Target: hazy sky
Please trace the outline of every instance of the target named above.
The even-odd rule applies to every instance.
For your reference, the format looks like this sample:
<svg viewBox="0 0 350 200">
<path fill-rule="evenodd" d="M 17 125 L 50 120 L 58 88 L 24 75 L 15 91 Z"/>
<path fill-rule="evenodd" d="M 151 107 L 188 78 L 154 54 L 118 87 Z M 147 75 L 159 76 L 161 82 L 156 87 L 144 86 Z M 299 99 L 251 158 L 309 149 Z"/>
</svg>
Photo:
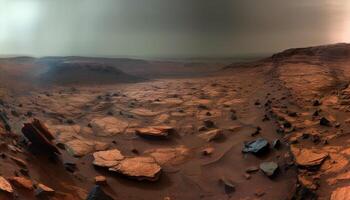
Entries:
<svg viewBox="0 0 350 200">
<path fill-rule="evenodd" d="M 40 56 L 47 55 L 75 55 L 110 56 L 163 57 L 232 56 L 245 54 L 268 53 L 275 52 L 286 48 L 340 42 L 350 41 L 350 0 L 0 0 L 0 54 L 7 55 L 19 54 Z"/>
</svg>

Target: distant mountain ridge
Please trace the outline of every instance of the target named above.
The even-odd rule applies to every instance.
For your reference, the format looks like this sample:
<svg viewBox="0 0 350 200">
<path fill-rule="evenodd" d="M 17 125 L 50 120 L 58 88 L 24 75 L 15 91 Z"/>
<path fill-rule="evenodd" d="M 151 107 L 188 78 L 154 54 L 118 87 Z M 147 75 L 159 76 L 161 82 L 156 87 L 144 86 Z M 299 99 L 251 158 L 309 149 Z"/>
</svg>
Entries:
<svg viewBox="0 0 350 200">
<path fill-rule="evenodd" d="M 88 61 L 68 61 L 63 60 L 59 61 L 55 61 L 55 63 L 51 63 L 48 71 L 40 75 L 40 80 L 48 83 L 63 84 L 101 84 L 105 83 L 136 82 L 145 80 L 145 79 L 138 77 L 130 75 L 120 70 L 115 67 L 105 63 L 96 62 Z"/>
<path fill-rule="evenodd" d="M 350 59 L 350 44 L 346 43 L 338 43 L 336 44 L 324 45 L 318 46 L 299 48 L 292 48 L 275 54 L 270 57 L 272 59 L 284 59 L 289 57 L 298 56 L 306 56 L 319 57 L 323 59 Z"/>
<path fill-rule="evenodd" d="M 265 63 L 292 60 L 303 60 L 304 63 L 311 59 L 326 62 L 339 61 L 350 60 L 350 44 L 346 43 L 338 43 L 336 44 L 324 45 L 308 47 L 298 48 L 291 48 L 275 54 L 269 57 L 250 62 L 231 63 L 230 65 L 223 67 L 224 70 L 227 69 L 239 67 L 254 67 L 259 66 Z"/>
</svg>

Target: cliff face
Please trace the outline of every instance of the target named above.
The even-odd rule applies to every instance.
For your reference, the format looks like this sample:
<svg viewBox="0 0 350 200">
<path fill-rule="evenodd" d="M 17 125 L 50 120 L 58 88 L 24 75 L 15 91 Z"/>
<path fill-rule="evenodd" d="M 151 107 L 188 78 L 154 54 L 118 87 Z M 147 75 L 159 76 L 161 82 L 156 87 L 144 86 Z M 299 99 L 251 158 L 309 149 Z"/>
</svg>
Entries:
<svg viewBox="0 0 350 200">
<path fill-rule="evenodd" d="M 350 58 L 350 44 L 342 43 L 339 44 L 327 45 L 311 47 L 301 48 L 297 48 L 289 49 L 279 53 L 275 54 L 270 58 L 273 59 L 279 59 L 277 60 L 285 59 L 289 59 L 293 57 L 313 57 L 318 58 L 325 61 L 330 60 L 328 61 L 337 60 L 349 60 Z"/>
</svg>

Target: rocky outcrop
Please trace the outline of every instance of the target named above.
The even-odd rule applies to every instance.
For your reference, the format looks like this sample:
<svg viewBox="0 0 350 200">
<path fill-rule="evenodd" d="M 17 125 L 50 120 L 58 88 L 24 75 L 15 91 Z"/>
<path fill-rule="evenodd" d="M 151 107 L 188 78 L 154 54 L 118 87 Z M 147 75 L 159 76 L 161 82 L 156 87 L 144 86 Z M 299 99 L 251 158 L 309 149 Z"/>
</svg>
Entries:
<svg viewBox="0 0 350 200">
<path fill-rule="evenodd" d="M 26 138 L 30 141 L 32 145 L 43 153 L 50 154 L 60 154 L 60 153 L 57 147 L 52 142 L 54 138 L 53 136 L 48 130 L 45 125 L 40 122 L 39 120 L 35 119 L 30 123 L 25 123 L 23 129 L 22 127 L 22 132 Z"/>
</svg>

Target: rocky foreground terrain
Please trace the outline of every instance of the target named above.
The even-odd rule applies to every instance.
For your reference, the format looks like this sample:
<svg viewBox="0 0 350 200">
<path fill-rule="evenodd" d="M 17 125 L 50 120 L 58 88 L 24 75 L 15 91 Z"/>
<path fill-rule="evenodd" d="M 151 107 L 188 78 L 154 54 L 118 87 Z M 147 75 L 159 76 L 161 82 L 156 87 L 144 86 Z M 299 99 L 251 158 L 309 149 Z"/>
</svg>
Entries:
<svg viewBox="0 0 350 200">
<path fill-rule="evenodd" d="M 301 200 L 318 199 L 345 200 L 350 199 L 350 134 L 350 90 L 349 86 L 350 66 L 350 45 L 346 44 L 332 45 L 288 50 L 256 62 L 229 65 L 223 68 L 216 67 L 217 71 L 206 76 L 177 78 L 139 79 L 134 83 L 82 84 L 33 84 L 33 76 L 39 74 L 37 65 L 30 61 L 0 60 L 0 149 L 0 199 L 46 199 L 67 200 L 128 199 L 132 200 L 149 199 L 169 200 L 184 199 L 234 199 L 251 200 L 256 199 L 277 200 L 290 199 Z M 79 71 L 74 70 L 78 80 Z"/>
</svg>

